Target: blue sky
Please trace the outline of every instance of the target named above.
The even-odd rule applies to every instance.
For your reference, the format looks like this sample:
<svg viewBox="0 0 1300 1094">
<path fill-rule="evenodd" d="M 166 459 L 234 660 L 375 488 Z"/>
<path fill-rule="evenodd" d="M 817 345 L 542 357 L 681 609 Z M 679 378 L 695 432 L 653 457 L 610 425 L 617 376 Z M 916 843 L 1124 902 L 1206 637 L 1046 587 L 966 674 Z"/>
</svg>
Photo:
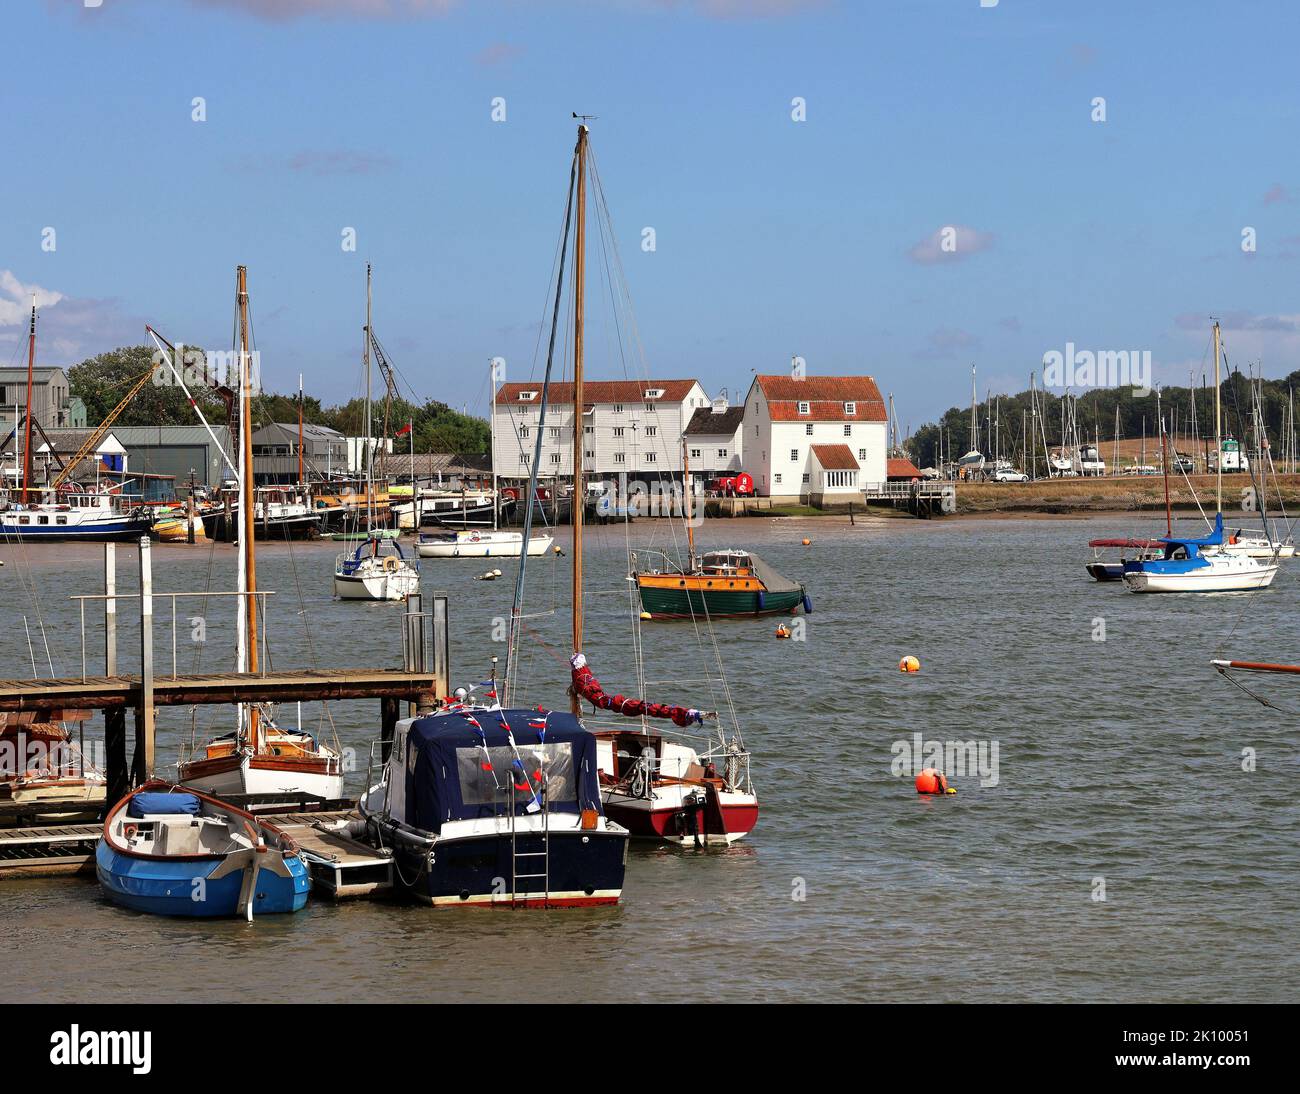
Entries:
<svg viewBox="0 0 1300 1094">
<path fill-rule="evenodd" d="M 914 427 L 968 398 L 970 363 L 980 367 L 980 389 L 1020 390 L 1049 349 L 1150 349 L 1159 380 L 1183 383 L 1207 361 L 1208 315 L 1222 316 L 1230 358 L 1280 377 L 1300 365 L 1300 100 L 1292 57 L 1300 20 L 1288 2 L 1120 2 L 933 0 L 887 3 L 781 0 L 101 0 L 25 0 L 6 9 L 0 240 L 0 365 L 22 357 L 26 292 L 41 291 L 42 363 L 59 364 L 142 338 L 146 321 L 171 338 L 221 349 L 230 345 L 234 265 L 247 263 L 265 386 L 290 391 L 304 371 L 309 389 L 333 401 L 358 393 L 365 261 L 376 266 L 375 328 L 417 393 L 483 412 L 488 359 L 501 355 L 512 378 L 529 376 L 556 243 L 577 111 L 597 115 L 592 136 L 652 376 L 697 376 L 710 391 L 744 392 L 754 371 L 783 372 L 797 353 L 813 374 L 870 372 L 897 400 L 901 422 Z M 594 337 L 588 375 L 617 378 L 624 366 Z M 934 245 L 944 226 L 956 227 L 956 255 Z M 193 97 L 206 99 L 207 121 L 191 121 Z M 359 233 L 355 254 L 339 246 L 347 226 Z M 491 101 L 506 99 L 506 122 L 491 121 Z M 1090 120 L 1095 96 L 1106 98 L 1106 121 Z M 1256 229 L 1257 251 L 1242 252 L 1244 228 Z M 639 247 L 645 226 L 657 233 L 653 254 Z M 793 98 L 806 100 L 806 121 L 791 120 Z M 42 250 L 44 228 L 55 228 L 56 250 Z"/>
</svg>

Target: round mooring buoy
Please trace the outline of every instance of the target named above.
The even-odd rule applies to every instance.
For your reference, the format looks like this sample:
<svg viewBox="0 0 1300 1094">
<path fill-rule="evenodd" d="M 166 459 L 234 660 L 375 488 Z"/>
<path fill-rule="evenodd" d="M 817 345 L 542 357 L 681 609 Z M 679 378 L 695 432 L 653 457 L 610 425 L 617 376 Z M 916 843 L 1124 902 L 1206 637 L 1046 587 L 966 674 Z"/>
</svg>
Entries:
<svg viewBox="0 0 1300 1094">
<path fill-rule="evenodd" d="M 784 624 L 779 624 L 775 630 L 775 637 L 779 639 L 787 639 L 791 637 L 791 630 Z"/>
<path fill-rule="evenodd" d="M 920 663 L 918 658 L 912 655 L 906 655 L 900 660 L 898 665 L 899 671 L 906 673 L 915 673 L 920 671 Z"/>
<path fill-rule="evenodd" d="M 641 611 L 639 618 L 643 621 L 647 621 L 652 619 L 651 613 L 647 611 Z"/>
<path fill-rule="evenodd" d="M 802 541 L 802 545 L 806 546 L 811 545 L 811 539 L 806 537 Z"/>
<path fill-rule="evenodd" d="M 928 768 L 918 774 L 915 783 L 917 793 L 935 795 L 952 794 L 956 793 L 955 789 L 950 788 L 944 775 L 936 769 Z"/>
</svg>

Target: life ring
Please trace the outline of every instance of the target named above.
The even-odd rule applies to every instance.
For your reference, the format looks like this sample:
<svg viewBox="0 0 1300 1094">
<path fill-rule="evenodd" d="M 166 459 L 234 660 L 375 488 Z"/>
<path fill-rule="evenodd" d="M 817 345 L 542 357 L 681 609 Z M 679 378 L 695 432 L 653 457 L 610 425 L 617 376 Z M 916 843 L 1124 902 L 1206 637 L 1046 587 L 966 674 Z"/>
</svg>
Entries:
<svg viewBox="0 0 1300 1094">
<path fill-rule="evenodd" d="M 136 824 L 127 824 L 123 826 L 123 834 L 125 839 L 130 840 L 134 838 L 138 830 Z"/>
<path fill-rule="evenodd" d="M 396 573 L 401 567 L 401 560 L 397 557 L 393 555 L 389 555 L 384 557 L 382 566 L 385 572 L 392 573 Z"/>
</svg>

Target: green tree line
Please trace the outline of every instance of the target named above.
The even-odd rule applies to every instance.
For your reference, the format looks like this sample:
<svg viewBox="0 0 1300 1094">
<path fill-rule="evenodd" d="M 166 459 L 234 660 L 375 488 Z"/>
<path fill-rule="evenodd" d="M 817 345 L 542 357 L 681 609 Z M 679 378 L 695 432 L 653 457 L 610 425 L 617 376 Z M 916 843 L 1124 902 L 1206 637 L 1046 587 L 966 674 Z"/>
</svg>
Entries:
<svg viewBox="0 0 1300 1094">
<path fill-rule="evenodd" d="M 1039 428 L 1027 441 L 1031 451 L 1041 452 L 1043 433 L 1050 448 L 1069 443 L 1063 436 L 1063 396 L 1039 390 L 1034 394 L 1027 390 L 1013 395 L 995 396 L 991 408 L 987 401 L 976 406 L 977 446 L 985 456 L 993 456 L 994 437 L 1000 433 L 1001 454 L 1024 459 L 1022 439 L 1034 425 L 1032 404 L 1036 400 Z M 1156 392 L 1140 396 L 1130 387 L 1093 389 L 1071 396 L 1076 401 L 1075 416 L 1080 442 L 1115 439 L 1117 411 L 1119 439 L 1159 438 Z M 1175 443 L 1184 444 L 1194 430 L 1200 444 L 1214 435 L 1214 395 L 1212 383 L 1203 387 L 1161 387 L 1158 397 L 1167 430 L 1176 430 Z M 945 460 L 957 459 L 970 448 L 971 408 L 952 407 L 935 423 L 927 423 L 915 431 L 905 443 L 906 452 L 919 468 L 938 465 L 941 439 Z M 1276 446 L 1287 430 L 1295 430 L 1290 409 L 1300 393 L 1300 369 L 1280 380 L 1258 380 L 1264 428 Z M 1252 381 L 1236 371 L 1223 381 L 1221 394 L 1224 434 L 1252 440 Z"/>
<path fill-rule="evenodd" d="M 388 405 L 387 424 L 389 438 L 412 422 L 416 453 L 451 452 L 465 457 L 486 455 L 491 444 L 488 421 L 461 413 L 434 399 L 420 404 L 397 398 Z M 70 394 L 83 400 L 91 427 L 103 421 L 153 364 L 154 347 L 142 345 L 115 349 L 84 360 L 68 369 Z M 195 425 L 198 420 L 183 389 L 172 381 L 165 368 L 128 403 L 113 424 L 120 425 Z M 317 396 L 303 396 L 303 421 L 332 428 L 351 437 L 365 434 L 365 401 L 359 397 L 337 406 L 325 406 Z M 294 423 L 298 416 L 298 395 L 263 392 L 254 398 L 253 417 L 258 426 L 274 422 Z M 216 390 L 203 382 L 191 383 L 186 383 L 209 422 L 225 422 L 226 404 Z M 385 426 L 385 404 L 382 398 L 372 400 L 374 435 L 380 436 Z M 397 451 L 409 451 L 410 434 L 393 442 Z M 195 359 L 202 361 L 202 351 L 195 350 Z"/>
</svg>

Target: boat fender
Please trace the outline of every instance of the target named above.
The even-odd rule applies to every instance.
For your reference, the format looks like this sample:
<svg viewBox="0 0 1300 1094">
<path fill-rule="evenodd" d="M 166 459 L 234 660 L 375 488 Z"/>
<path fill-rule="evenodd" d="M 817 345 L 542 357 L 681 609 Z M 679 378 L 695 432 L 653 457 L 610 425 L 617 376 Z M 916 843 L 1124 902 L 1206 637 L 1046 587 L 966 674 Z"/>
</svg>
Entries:
<svg viewBox="0 0 1300 1094">
<path fill-rule="evenodd" d="M 765 590 L 760 589 L 757 594 L 757 612 L 763 612 L 765 605 Z"/>
<path fill-rule="evenodd" d="M 956 794 L 955 788 L 949 787 L 945 775 L 933 768 L 926 768 L 916 777 L 915 786 L 918 794 L 937 795 Z"/>
<path fill-rule="evenodd" d="M 807 614 L 811 614 L 813 610 L 810 596 L 805 592 L 802 599 L 802 604 L 806 615 Z"/>
</svg>

